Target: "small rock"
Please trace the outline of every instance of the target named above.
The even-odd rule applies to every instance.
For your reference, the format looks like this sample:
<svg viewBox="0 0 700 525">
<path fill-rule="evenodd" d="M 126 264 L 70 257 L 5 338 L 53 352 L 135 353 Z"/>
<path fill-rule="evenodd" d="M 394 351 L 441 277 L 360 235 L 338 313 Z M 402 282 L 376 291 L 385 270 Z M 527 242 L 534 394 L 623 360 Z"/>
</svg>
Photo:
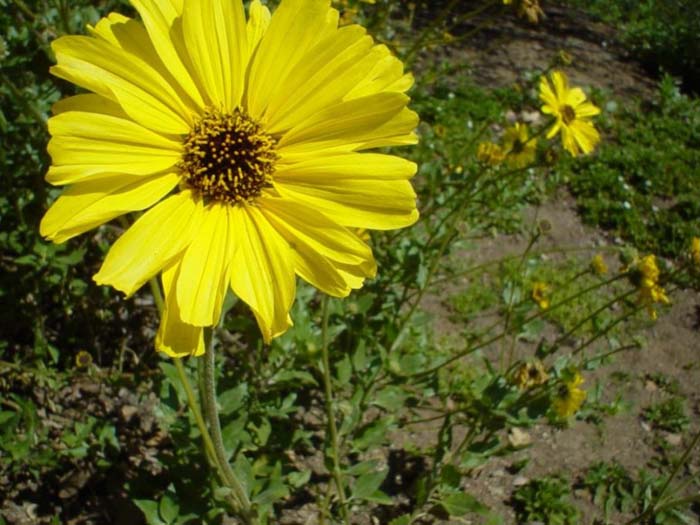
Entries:
<svg viewBox="0 0 700 525">
<path fill-rule="evenodd" d="M 530 480 L 527 477 L 523 476 L 516 476 L 513 480 L 513 484 L 516 488 L 517 487 L 523 486 L 528 484 Z"/>
<path fill-rule="evenodd" d="M 643 430 L 647 432 L 651 432 L 651 428 L 649 424 L 644 421 L 643 420 L 640 424 Z"/>
<path fill-rule="evenodd" d="M 129 422 L 138 411 L 138 408 L 134 406 L 128 405 L 123 405 L 120 410 L 121 414 L 122 417 L 125 422 Z"/>
<path fill-rule="evenodd" d="M 645 389 L 650 392 L 655 392 L 659 389 L 656 383 L 650 380 L 646 380 L 645 383 Z"/>
<path fill-rule="evenodd" d="M 508 440 L 511 445 L 516 448 L 521 448 L 529 445 L 532 443 L 532 439 L 530 435 L 526 432 L 516 427 L 513 427 L 508 434 Z"/>
<path fill-rule="evenodd" d="M 667 434 L 665 437 L 666 442 L 670 445 L 675 446 L 679 446 L 682 442 L 682 436 L 679 434 Z"/>
</svg>

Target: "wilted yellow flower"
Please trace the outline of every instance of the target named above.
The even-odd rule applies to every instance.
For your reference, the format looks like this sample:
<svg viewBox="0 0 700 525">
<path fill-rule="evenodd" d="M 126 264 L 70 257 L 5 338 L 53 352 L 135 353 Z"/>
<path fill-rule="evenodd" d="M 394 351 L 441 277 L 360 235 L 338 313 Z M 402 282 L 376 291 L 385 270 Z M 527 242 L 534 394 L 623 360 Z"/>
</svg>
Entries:
<svg viewBox="0 0 700 525">
<path fill-rule="evenodd" d="M 503 151 L 506 157 L 506 161 L 512 166 L 517 168 L 524 167 L 534 162 L 536 153 L 536 139 L 529 139 L 528 126 L 518 122 L 505 130 L 503 138 Z"/>
<path fill-rule="evenodd" d="M 700 238 L 694 236 L 691 242 L 691 247 L 690 252 L 692 261 L 696 266 L 700 266 Z"/>
<path fill-rule="evenodd" d="M 517 12 L 518 16 L 527 18 L 532 23 L 537 23 L 540 17 L 544 17 L 544 13 L 539 4 L 539 0 L 514 0 L 503 0 L 503 5 L 514 5 Z"/>
<path fill-rule="evenodd" d="M 75 363 L 76 367 L 81 368 L 88 368 L 92 363 L 92 358 L 91 354 L 84 350 L 80 350 L 75 357 Z"/>
<path fill-rule="evenodd" d="M 594 273 L 598 275 L 604 275 L 608 273 L 608 268 L 602 255 L 602 254 L 598 253 L 592 258 L 591 263 L 591 268 Z"/>
<path fill-rule="evenodd" d="M 496 144 L 489 142 L 483 142 L 478 145 L 477 153 L 477 157 L 479 161 L 494 165 L 500 164 L 504 160 L 505 156 L 501 147 Z"/>
<path fill-rule="evenodd" d="M 574 156 L 582 152 L 586 154 L 592 152 L 601 137 L 589 119 L 600 113 L 600 109 L 591 103 L 586 101 L 586 95 L 579 87 L 569 88 L 567 76 L 561 71 L 554 71 L 551 75 L 552 85 L 545 76 L 540 79 L 540 98 L 544 103 L 541 109 L 543 113 L 553 115 L 557 120 L 547 134 L 547 138 L 551 138 L 561 131 L 563 147 Z"/>
<path fill-rule="evenodd" d="M 550 304 L 549 294 L 550 290 L 549 286 L 545 282 L 538 281 L 533 284 L 532 289 L 531 295 L 533 299 L 542 310 L 545 310 L 549 308 Z"/>
<path fill-rule="evenodd" d="M 581 407 L 587 395 L 586 391 L 578 387 L 584 382 L 580 373 L 576 370 L 570 380 L 564 381 L 555 394 L 552 404 L 552 408 L 559 417 L 563 419 L 567 418 L 575 414 Z"/>
<path fill-rule="evenodd" d="M 59 101 L 48 124 L 52 138 L 48 146 L 53 162 L 46 179 L 54 185 L 70 185 L 44 216 L 40 233 L 56 242 L 63 242 L 123 214 L 147 210 L 115 243 L 94 279 L 130 295 L 160 272 L 165 295 L 165 309 L 156 339 L 156 348 L 175 356 L 203 353 L 203 328 L 217 324 L 229 288 L 252 309 L 266 343 L 293 324 L 288 313 L 294 299 L 297 275 L 330 296 L 346 296 L 377 271 L 370 247 L 357 236 L 355 228 L 392 229 L 410 225 L 419 217 L 410 180 L 417 165 L 393 155 L 364 152 L 377 148 L 416 143 L 417 114 L 407 108 L 412 78 L 385 45 L 376 45 L 361 26 L 338 29 L 339 14 L 327 0 L 282 0 L 273 15 L 259 0 L 250 1 L 247 18 L 242 0 L 208 1 L 131 0 L 142 22 L 114 13 L 89 28 L 91 36 L 64 36 L 51 44 L 58 63 L 51 72 L 91 92 Z"/>
<path fill-rule="evenodd" d="M 638 289 L 639 293 L 638 300 L 640 304 L 646 305 L 649 315 L 652 320 L 656 320 L 658 316 L 654 306 L 655 303 L 667 304 L 671 303 L 663 287 L 659 286 L 659 280 L 660 272 L 656 262 L 656 257 L 652 254 L 644 257 L 639 260 L 634 261 L 630 270 L 630 280 Z"/>
<path fill-rule="evenodd" d="M 573 62 L 573 58 L 571 54 L 564 50 L 559 50 L 558 54 L 557 55 L 558 60 L 564 65 L 568 66 L 569 65 Z"/>
<path fill-rule="evenodd" d="M 537 360 L 531 362 L 523 363 L 517 369 L 513 377 L 513 381 L 516 386 L 521 389 L 525 389 L 544 384 L 548 379 L 548 375 L 541 361 Z"/>
</svg>

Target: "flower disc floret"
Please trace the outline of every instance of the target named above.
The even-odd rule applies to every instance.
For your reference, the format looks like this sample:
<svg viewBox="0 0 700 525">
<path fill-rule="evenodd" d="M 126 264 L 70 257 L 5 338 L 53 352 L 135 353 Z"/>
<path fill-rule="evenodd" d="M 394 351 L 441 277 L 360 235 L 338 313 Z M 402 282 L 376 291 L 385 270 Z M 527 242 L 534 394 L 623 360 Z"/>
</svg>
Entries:
<svg viewBox="0 0 700 525">
<path fill-rule="evenodd" d="M 271 185 L 271 177 L 278 157 L 275 151 L 276 139 L 263 131 L 262 127 L 238 108 L 228 115 L 218 110 L 209 110 L 195 124 L 183 144 L 183 159 L 179 166 L 185 185 L 201 195 L 204 199 L 230 203 L 250 202 L 262 193 L 263 188 Z"/>
</svg>

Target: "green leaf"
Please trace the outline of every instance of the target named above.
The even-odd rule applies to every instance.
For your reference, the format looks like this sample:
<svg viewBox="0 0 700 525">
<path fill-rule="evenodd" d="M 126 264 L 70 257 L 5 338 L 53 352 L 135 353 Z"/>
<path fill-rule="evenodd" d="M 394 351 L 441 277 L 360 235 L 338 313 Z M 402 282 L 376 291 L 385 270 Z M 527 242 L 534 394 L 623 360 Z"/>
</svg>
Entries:
<svg viewBox="0 0 700 525">
<path fill-rule="evenodd" d="M 161 520 L 159 513 L 159 506 L 157 502 L 150 500 L 133 500 L 134 504 L 142 511 L 145 517 L 146 521 L 148 525 L 168 525 Z"/>
<path fill-rule="evenodd" d="M 171 524 L 177 519 L 179 512 L 180 508 L 178 504 L 172 499 L 168 493 L 165 493 L 161 499 L 159 505 L 159 513 L 161 517 L 166 523 Z"/>
<path fill-rule="evenodd" d="M 243 406 L 243 402 L 247 395 L 248 391 L 246 382 L 222 393 L 218 397 L 218 402 L 220 414 L 225 416 L 237 411 Z"/>
<path fill-rule="evenodd" d="M 390 525 L 410 525 L 411 520 L 411 516 L 409 514 L 405 514 L 392 520 L 389 524 Z"/>
<path fill-rule="evenodd" d="M 446 496 L 438 503 L 452 516 L 463 516 L 469 513 L 474 513 L 483 514 L 487 512 L 488 508 L 472 496 L 466 493 L 454 493 Z"/>
<path fill-rule="evenodd" d="M 370 472 L 359 477 L 356 481 L 352 489 L 351 498 L 358 499 L 367 499 L 378 491 L 387 474 L 387 471 L 379 471 L 377 472 Z"/>
</svg>

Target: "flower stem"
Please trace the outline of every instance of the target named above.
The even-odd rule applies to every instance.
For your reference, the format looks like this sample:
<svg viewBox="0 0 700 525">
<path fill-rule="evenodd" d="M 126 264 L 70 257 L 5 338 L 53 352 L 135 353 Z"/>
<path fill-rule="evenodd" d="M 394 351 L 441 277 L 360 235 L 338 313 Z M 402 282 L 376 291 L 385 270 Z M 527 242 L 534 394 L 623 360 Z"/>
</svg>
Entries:
<svg viewBox="0 0 700 525">
<path fill-rule="evenodd" d="M 341 514 L 345 523 L 349 525 L 349 520 L 344 486 L 341 473 L 339 457 L 338 434 L 335 418 L 334 409 L 334 404 L 328 344 L 328 296 L 324 295 L 322 299 L 322 371 L 324 386 L 324 392 L 326 416 L 328 420 L 330 443 L 329 443 L 331 455 L 333 463 L 332 476 L 336 485 L 340 506 Z"/>
<path fill-rule="evenodd" d="M 215 354 L 212 342 L 212 330 L 209 326 L 204 333 L 206 350 L 204 356 L 200 359 L 200 364 L 203 368 L 203 394 L 202 403 L 205 411 L 205 415 L 211 434 L 215 456 L 221 468 L 226 483 L 232 490 L 238 503 L 241 516 L 246 524 L 252 523 L 253 512 L 246 490 L 229 464 L 227 454 L 224 446 L 217 404 L 215 377 Z"/>
<path fill-rule="evenodd" d="M 220 480 L 226 485 L 228 485 L 224 470 L 218 460 L 214 444 L 207 428 L 185 369 L 181 358 L 173 358 L 179 378 L 185 392 L 188 406 L 194 418 L 203 441 L 205 455 L 211 467 L 215 469 Z M 164 301 L 160 286 L 156 278 L 152 277 L 149 281 L 155 304 L 161 316 L 163 315 L 164 307 Z M 237 513 L 241 513 L 241 503 L 237 500 L 233 498 L 227 498 L 232 507 Z M 251 522 L 245 521 L 246 524 Z"/>
</svg>

